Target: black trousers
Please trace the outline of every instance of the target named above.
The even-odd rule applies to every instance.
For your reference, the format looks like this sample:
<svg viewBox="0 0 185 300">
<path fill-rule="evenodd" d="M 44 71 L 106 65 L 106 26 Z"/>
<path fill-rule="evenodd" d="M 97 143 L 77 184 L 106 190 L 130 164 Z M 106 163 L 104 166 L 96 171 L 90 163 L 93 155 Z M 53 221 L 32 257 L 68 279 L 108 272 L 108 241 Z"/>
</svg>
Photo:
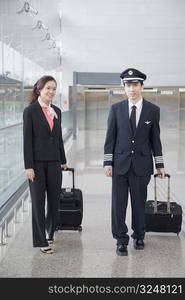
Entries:
<svg viewBox="0 0 185 300">
<path fill-rule="evenodd" d="M 132 212 L 132 222 L 131 226 L 133 231 L 132 237 L 135 239 L 144 239 L 145 229 L 145 204 L 147 197 L 147 186 L 150 180 L 151 176 L 137 176 L 134 172 L 132 165 L 129 170 L 126 174 L 122 175 L 113 174 L 112 181 L 112 230 L 113 238 L 117 239 L 117 244 L 123 244 L 128 245 L 129 241 L 129 235 L 127 234 L 128 230 L 127 226 L 125 222 L 126 218 L 126 213 L 128 201 L 128 196 L 130 191 L 131 204 Z"/>
<path fill-rule="evenodd" d="M 51 239 L 53 238 L 56 225 L 58 205 L 60 196 L 62 180 L 62 175 L 61 166 L 60 162 L 56 161 L 35 161 L 34 168 L 35 178 L 33 182 L 29 180 L 29 184 L 32 203 L 32 223 L 33 245 L 35 247 L 44 247 L 49 245 L 46 238 L 46 233 L 47 231 L 48 238 Z M 47 193 L 47 208 L 45 203 L 46 195 Z"/>
</svg>

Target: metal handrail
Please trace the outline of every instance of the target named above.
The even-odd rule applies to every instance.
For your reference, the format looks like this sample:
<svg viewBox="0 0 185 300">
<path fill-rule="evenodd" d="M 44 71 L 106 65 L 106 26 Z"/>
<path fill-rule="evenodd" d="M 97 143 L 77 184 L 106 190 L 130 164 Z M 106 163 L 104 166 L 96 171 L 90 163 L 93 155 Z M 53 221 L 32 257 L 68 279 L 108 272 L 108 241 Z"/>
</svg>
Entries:
<svg viewBox="0 0 185 300">
<path fill-rule="evenodd" d="M 18 207 L 20 207 L 20 202 L 21 204 L 22 212 L 24 212 L 26 211 L 24 206 L 25 200 L 26 199 L 28 198 L 29 194 L 29 189 L 27 188 L 16 202 L 7 213 L 3 216 L 2 220 L 0 220 L 0 246 L 6 245 L 6 237 L 9 237 L 8 226 L 10 222 L 7 220 L 14 218 L 13 219 L 13 220 L 16 225 L 17 221 L 17 217 Z M 13 217 L 12 218 L 11 217 L 12 215 L 13 213 Z"/>
</svg>

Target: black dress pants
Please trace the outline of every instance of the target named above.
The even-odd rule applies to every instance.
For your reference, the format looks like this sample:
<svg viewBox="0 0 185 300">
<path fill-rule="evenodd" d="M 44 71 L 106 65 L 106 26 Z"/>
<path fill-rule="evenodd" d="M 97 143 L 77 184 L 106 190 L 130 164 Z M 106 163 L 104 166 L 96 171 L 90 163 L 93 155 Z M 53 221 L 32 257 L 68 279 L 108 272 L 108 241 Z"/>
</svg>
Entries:
<svg viewBox="0 0 185 300">
<path fill-rule="evenodd" d="M 128 245 L 129 239 L 128 230 L 127 226 L 125 222 L 126 218 L 126 213 L 128 201 L 128 196 L 130 191 L 131 206 L 132 208 L 132 222 L 131 226 L 133 231 L 132 237 L 135 239 L 144 239 L 145 229 L 145 204 L 147 197 L 147 186 L 150 180 L 151 176 L 136 176 L 133 169 L 132 165 L 127 173 L 123 175 L 119 175 L 113 174 L 112 181 L 112 230 L 113 238 L 117 239 L 117 244 L 123 244 Z"/>
<path fill-rule="evenodd" d="M 53 238 L 56 225 L 58 207 L 61 189 L 62 179 L 61 163 L 57 161 L 35 161 L 34 166 L 35 177 L 33 182 L 29 180 L 29 184 L 32 203 L 32 223 L 33 245 L 35 247 L 44 247 L 49 245 L 46 238 L 46 231 L 49 239 Z M 47 193 L 47 207 L 45 204 L 46 195 Z"/>
</svg>

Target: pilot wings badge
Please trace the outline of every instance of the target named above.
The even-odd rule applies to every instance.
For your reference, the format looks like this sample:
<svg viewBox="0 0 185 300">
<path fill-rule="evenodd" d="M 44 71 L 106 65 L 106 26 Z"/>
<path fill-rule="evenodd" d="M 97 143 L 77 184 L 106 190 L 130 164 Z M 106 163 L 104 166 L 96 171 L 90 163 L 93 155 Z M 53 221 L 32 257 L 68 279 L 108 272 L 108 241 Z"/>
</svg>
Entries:
<svg viewBox="0 0 185 300">
<path fill-rule="evenodd" d="M 149 124 L 152 122 L 150 121 L 146 120 L 148 121 L 143 122 L 148 125 Z"/>
</svg>

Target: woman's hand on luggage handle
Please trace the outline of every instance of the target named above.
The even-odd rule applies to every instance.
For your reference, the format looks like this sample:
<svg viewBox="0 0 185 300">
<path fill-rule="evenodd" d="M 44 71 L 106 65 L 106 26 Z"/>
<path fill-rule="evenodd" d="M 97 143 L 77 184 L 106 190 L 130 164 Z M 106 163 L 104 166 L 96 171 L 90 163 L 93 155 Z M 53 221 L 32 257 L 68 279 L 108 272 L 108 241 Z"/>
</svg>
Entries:
<svg viewBox="0 0 185 300">
<path fill-rule="evenodd" d="M 67 169 L 68 167 L 68 165 L 66 164 L 62 164 L 61 166 L 63 169 Z"/>
<path fill-rule="evenodd" d="M 112 177 L 112 166 L 104 166 L 104 171 L 106 176 L 108 177 Z"/>
<path fill-rule="evenodd" d="M 30 168 L 31 169 L 26 169 L 25 171 L 27 179 L 31 180 L 33 183 L 35 176 L 34 169 Z"/>
<path fill-rule="evenodd" d="M 159 177 L 163 179 L 165 178 L 165 169 L 163 168 L 157 168 L 157 172 Z"/>
</svg>

